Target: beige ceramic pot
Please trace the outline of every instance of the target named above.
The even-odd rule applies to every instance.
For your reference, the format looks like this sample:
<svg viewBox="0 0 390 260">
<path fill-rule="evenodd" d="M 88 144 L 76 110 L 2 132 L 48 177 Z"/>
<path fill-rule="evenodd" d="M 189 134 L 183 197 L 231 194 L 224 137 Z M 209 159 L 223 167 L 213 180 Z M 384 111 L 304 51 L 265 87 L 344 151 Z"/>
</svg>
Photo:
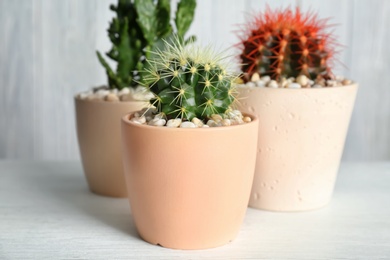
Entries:
<svg viewBox="0 0 390 260">
<path fill-rule="evenodd" d="M 309 210 L 323 207 L 330 201 L 343 150 L 349 123 L 357 91 L 357 84 L 339 87 L 303 89 L 282 89 L 238 87 L 240 103 L 237 108 L 244 112 L 255 113 L 259 118 L 259 132 L 256 170 L 250 199 L 249 206 L 256 208 L 275 211 L 298 211 Z"/>
<path fill-rule="evenodd" d="M 133 111 L 139 110 L 146 106 L 145 102 L 132 101 L 128 102 L 112 102 L 84 100 L 75 97 L 77 130 L 80 152 L 83 166 L 86 178 L 91 191 L 100 195 L 116 197 L 127 197 L 127 192 L 123 172 L 123 167 L 121 153 L 120 122 L 123 115 Z"/>
<path fill-rule="evenodd" d="M 131 208 L 136 226 L 141 237 L 150 243 L 176 249 L 199 249 L 215 247 L 228 243 L 236 236 L 245 214 L 249 198 L 254 172 L 256 156 L 258 121 L 256 117 L 251 123 L 235 126 L 197 129 L 168 128 L 134 124 L 125 116 L 122 120 L 123 158 L 126 181 Z"/>
</svg>

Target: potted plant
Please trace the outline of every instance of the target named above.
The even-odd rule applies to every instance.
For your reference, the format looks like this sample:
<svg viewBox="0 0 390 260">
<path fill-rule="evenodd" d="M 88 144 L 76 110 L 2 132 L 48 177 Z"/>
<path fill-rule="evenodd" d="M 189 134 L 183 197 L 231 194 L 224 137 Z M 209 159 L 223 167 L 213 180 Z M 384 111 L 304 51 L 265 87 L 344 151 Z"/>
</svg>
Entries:
<svg viewBox="0 0 390 260">
<path fill-rule="evenodd" d="M 256 171 L 249 205 L 256 208 L 277 211 L 299 211 L 320 208 L 330 201 L 342 153 L 357 90 L 357 84 L 343 77 L 335 77 L 332 73 L 332 65 L 337 44 L 333 35 L 327 32 L 328 25 L 326 19 L 318 19 L 315 13 L 302 13 L 298 7 L 295 11 L 291 8 L 273 11 L 267 8 L 265 12 L 255 17 L 241 36 L 241 58 L 244 84 L 237 88 L 239 99 L 238 107 L 243 111 L 257 114 L 260 126 L 259 130 Z"/>
<path fill-rule="evenodd" d="M 223 57 L 215 54 L 210 48 L 201 48 L 194 45 L 183 46 L 179 43 L 166 43 L 166 51 L 158 51 L 158 57 L 149 61 L 151 65 L 144 77 L 145 84 L 155 96 L 150 102 L 157 109 L 147 109 L 122 117 L 122 138 L 124 167 L 131 209 L 137 229 L 141 237 L 148 242 L 170 248 L 181 249 L 197 249 L 215 247 L 229 242 L 236 236 L 246 210 L 253 178 L 256 155 L 258 119 L 250 114 L 242 115 L 239 111 L 230 109 L 234 99 L 233 76 L 226 68 Z"/>
<path fill-rule="evenodd" d="M 170 11 L 170 2 L 166 0 L 160 0 L 156 2 L 152 0 L 119 0 L 117 6 L 111 5 L 110 9 L 116 13 L 116 17 L 113 18 L 108 29 L 108 35 L 112 43 L 112 48 L 106 55 L 117 64 L 115 72 L 98 51 L 97 55 L 99 60 L 106 70 L 108 78 L 108 85 L 101 87 L 76 95 L 75 100 L 78 138 L 83 168 L 91 191 L 101 195 L 117 197 L 127 197 L 121 157 L 120 140 L 120 120 L 123 115 L 131 111 L 139 110 L 147 105 L 149 99 L 154 96 L 136 82 L 143 81 L 141 72 L 147 65 L 144 58 L 151 55 L 153 49 L 160 44 L 163 37 L 169 37 L 176 34 L 183 38 L 193 19 L 196 4 L 195 0 L 179 1 L 175 17 L 176 31 L 171 24 Z"/>
</svg>

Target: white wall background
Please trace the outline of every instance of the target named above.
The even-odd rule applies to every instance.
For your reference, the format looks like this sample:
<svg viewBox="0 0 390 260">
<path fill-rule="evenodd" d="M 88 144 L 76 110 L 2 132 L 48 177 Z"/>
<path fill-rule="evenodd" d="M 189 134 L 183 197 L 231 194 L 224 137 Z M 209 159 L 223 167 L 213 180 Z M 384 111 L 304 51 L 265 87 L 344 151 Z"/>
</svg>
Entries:
<svg viewBox="0 0 390 260">
<path fill-rule="evenodd" d="M 95 57 L 95 50 L 107 51 L 111 47 L 105 32 L 109 21 L 113 14 L 107 7 L 116 0 L 0 0 L 0 158 L 15 159 L 58 160 L 78 159 L 79 155 L 75 130 L 73 95 L 94 86 L 104 84 L 106 80 L 105 73 Z M 321 17 L 333 17 L 332 22 L 338 24 L 335 30 L 341 44 L 347 46 L 339 59 L 347 68 L 341 66 L 337 71 L 359 82 L 360 87 L 344 153 L 344 160 L 390 160 L 390 1 L 386 0 L 251 0 L 199 0 L 194 23 L 189 33 L 197 35 L 201 43 L 212 43 L 224 50 L 238 41 L 233 32 L 239 24 L 244 22 L 249 13 L 257 12 L 264 9 L 267 3 L 272 7 L 291 6 L 299 5 L 306 10 L 310 8 L 318 12 Z"/>
</svg>

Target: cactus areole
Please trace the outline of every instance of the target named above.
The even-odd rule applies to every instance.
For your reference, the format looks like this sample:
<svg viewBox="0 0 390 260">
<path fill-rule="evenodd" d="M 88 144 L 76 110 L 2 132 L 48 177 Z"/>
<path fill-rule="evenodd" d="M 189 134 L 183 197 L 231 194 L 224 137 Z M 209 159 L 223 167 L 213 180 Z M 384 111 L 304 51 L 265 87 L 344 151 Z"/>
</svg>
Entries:
<svg viewBox="0 0 390 260">
<path fill-rule="evenodd" d="M 226 64 L 223 62 L 224 58 L 220 54 L 216 54 L 210 47 L 204 48 L 191 44 L 185 47 L 177 41 L 173 44 L 166 42 L 166 46 L 164 51 L 158 51 L 156 59 L 148 60 L 151 66 L 146 72 L 144 77 L 146 85 L 156 97 L 149 102 L 156 107 L 159 112 L 165 114 L 168 119 L 179 118 L 190 120 L 195 117 L 202 119 L 208 118 L 213 114 L 224 114 L 230 110 L 230 105 L 234 100 L 233 91 L 234 93 L 233 82 L 235 77 L 227 71 Z"/>
<path fill-rule="evenodd" d="M 305 75 L 314 80 L 318 75 L 328 79 L 332 74 L 331 69 L 333 61 L 335 50 L 338 45 L 331 34 L 325 31 L 331 26 L 327 23 L 328 19 L 318 19 L 316 14 L 311 12 L 303 14 L 299 8 L 293 9 L 289 8 L 272 11 L 268 6 L 265 12 L 259 15 L 254 17 L 253 21 L 247 25 L 240 36 L 242 52 L 240 56 L 241 64 L 241 68 L 244 73 L 244 80 L 248 81 L 251 77 L 253 73 L 257 73 L 261 76 L 269 75 L 273 80 L 278 80 L 282 77 L 289 78 L 301 75 Z"/>
</svg>

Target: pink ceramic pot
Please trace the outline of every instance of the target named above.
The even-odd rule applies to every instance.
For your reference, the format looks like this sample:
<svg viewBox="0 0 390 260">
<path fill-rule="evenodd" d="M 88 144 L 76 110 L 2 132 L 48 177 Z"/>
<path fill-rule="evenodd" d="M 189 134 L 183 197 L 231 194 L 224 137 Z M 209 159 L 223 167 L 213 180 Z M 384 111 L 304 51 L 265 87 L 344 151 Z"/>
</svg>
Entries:
<svg viewBox="0 0 390 260">
<path fill-rule="evenodd" d="M 77 134 L 82 162 L 86 178 L 91 191 L 100 195 L 116 197 L 127 197 L 127 192 L 123 172 L 123 167 L 121 154 L 120 121 L 122 116 L 132 111 L 139 110 L 146 106 L 146 102 L 112 102 L 84 100 L 75 97 L 76 112 Z"/>
<path fill-rule="evenodd" d="M 234 239 L 244 218 L 249 198 L 255 166 L 257 139 L 258 120 L 254 116 L 252 122 L 236 126 L 209 128 L 173 128 L 159 127 L 135 124 L 129 120 L 129 116 L 124 116 L 122 120 L 123 158 L 126 181 L 131 209 L 138 232 L 143 239 L 150 243 L 176 249 L 199 249 L 215 247 L 225 244 Z"/>
<path fill-rule="evenodd" d="M 280 89 L 239 87 L 239 109 L 244 112 L 255 113 L 259 119 L 259 131 L 256 170 L 249 205 L 255 208 L 277 211 L 299 211 L 315 209 L 322 207 L 330 201 L 336 178 L 357 90 L 357 84 L 339 87 L 303 89 Z"/>
</svg>

